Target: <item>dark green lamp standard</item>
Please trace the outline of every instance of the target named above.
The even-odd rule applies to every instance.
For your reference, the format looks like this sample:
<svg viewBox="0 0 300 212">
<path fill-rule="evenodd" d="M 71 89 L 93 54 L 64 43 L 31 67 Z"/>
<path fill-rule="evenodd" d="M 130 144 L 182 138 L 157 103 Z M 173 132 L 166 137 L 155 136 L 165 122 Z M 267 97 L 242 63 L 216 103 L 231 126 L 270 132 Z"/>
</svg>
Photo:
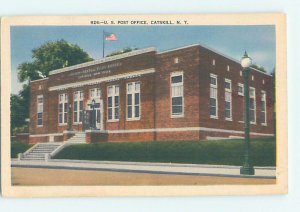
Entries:
<svg viewBox="0 0 300 212">
<path fill-rule="evenodd" d="M 241 60 L 241 65 L 243 69 L 244 85 L 245 109 L 244 113 L 245 113 L 244 127 L 245 135 L 245 142 L 244 159 L 244 163 L 242 167 L 240 169 L 240 174 L 247 175 L 254 175 L 254 169 L 251 161 L 250 140 L 250 113 L 249 106 L 250 102 L 249 93 L 249 81 L 250 67 L 252 63 L 252 59 L 248 56 L 246 50 L 245 53 Z"/>
</svg>

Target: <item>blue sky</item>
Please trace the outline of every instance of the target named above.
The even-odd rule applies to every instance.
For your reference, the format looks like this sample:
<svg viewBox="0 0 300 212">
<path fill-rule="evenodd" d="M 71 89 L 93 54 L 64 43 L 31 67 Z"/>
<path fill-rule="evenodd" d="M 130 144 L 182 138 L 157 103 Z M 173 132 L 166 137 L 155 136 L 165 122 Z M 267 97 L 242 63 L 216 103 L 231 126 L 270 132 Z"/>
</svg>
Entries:
<svg viewBox="0 0 300 212">
<path fill-rule="evenodd" d="M 149 26 L 145 27 L 141 26 L 13 26 L 11 29 L 11 46 L 12 80 L 12 93 L 17 94 L 23 85 L 17 81 L 17 65 L 26 61 L 32 61 L 31 54 L 31 50 L 38 47 L 48 41 L 53 41 L 63 39 L 72 43 L 77 44 L 87 52 L 92 58 L 97 59 L 102 58 L 102 31 L 111 32 L 115 33 L 118 37 L 118 41 L 106 42 L 105 54 L 127 47 L 135 47 L 140 49 L 147 47 L 156 47 L 158 51 L 162 51 L 187 45 L 194 44 L 203 44 L 231 57 L 239 60 L 246 49 L 250 57 L 252 57 L 254 63 L 264 66 L 270 72 L 275 66 L 276 61 L 275 46 L 275 26 L 259 25 L 261 26 Z"/>
</svg>

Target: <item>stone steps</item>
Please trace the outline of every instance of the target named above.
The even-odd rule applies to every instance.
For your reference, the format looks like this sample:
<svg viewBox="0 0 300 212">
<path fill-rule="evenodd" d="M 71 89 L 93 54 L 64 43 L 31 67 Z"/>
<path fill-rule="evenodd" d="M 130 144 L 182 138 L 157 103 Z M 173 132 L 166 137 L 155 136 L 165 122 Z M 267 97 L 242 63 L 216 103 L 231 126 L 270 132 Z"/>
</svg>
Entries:
<svg viewBox="0 0 300 212">
<path fill-rule="evenodd" d="M 37 145 L 32 148 L 32 149 L 27 152 L 26 152 L 22 155 L 21 160 L 45 160 L 47 155 L 53 152 L 62 145 L 64 144 L 60 143 L 62 144 L 56 144 L 42 143 L 38 143 Z"/>
<path fill-rule="evenodd" d="M 76 143 L 85 143 L 86 139 L 86 134 L 84 133 L 76 133 L 74 136 L 67 140 L 67 142 Z"/>
<path fill-rule="evenodd" d="M 37 143 L 33 148 L 26 152 L 22 154 L 20 160 L 47 160 L 48 155 L 52 153 L 55 154 L 63 149 L 66 143 Z M 74 143 L 72 144 L 81 143 L 85 143 L 86 139 L 86 134 L 81 132 L 77 132 L 75 135 L 68 140 L 67 139 L 67 143 Z"/>
</svg>

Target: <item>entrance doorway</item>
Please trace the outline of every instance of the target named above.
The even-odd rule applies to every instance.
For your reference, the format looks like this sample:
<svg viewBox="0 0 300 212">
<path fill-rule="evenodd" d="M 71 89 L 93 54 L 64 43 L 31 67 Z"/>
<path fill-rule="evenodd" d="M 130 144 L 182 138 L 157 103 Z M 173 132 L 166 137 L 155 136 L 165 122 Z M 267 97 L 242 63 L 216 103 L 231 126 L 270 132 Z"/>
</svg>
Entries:
<svg viewBox="0 0 300 212">
<path fill-rule="evenodd" d="M 89 102 L 87 110 L 89 111 L 89 115 L 90 114 L 88 119 L 89 119 L 90 126 L 94 126 L 93 125 L 92 121 L 93 123 L 94 121 L 96 129 L 101 130 L 103 130 L 103 101 L 102 100 L 96 101 L 95 100 L 94 109 L 94 113 L 92 107 L 92 106 Z"/>
<path fill-rule="evenodd" d="M 94 120 L 96 120 L 96 129 L 102 129 L 101 124 L 102 126 L 102 117 L 101 108 L 102 104 L 100 103 L 101 101 L 101 99 L 99 103 L 95 103 L 95 116 L 96 116 Z"/>
<path fill-rule="evenodd" d="M 89 116 L 90 123 L 92 126 L 96 126 L 94 127 L 99 130 L 103 130 L 103 101 L 101 98 L 101 91 L 99 88 L 95 88 L 90 90 L 90 97 L 87 103 L 87 110 L 89 110 L 90 118 Z M 92 102 L 94 102 L 94 113 L 93 111 Z M 93 122 L 95 123 L 92 123 Z"/>
</svg>

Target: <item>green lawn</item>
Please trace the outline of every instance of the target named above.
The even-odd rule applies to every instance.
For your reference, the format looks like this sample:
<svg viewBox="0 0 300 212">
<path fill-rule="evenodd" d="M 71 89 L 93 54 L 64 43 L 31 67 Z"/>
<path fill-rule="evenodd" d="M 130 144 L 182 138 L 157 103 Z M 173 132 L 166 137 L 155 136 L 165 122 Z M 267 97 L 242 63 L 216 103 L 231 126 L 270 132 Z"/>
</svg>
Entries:
<svg viewBox="0 0 300 212">
<path fill-rule="evenodd" d="M 11 145 L 11 158 L 17 158 L 18 153 L 23 153 L 28 149 L 34 145 L 30 145 L 22 142 L 14 141 L 16 142 L 12 142 Z"/>
<path fill-rule="evenodd" d="M 81 144 L 69 146 L 60 152 L 55 158 L 60 159 L 102 160 L 115 161 L 157 162 L 187 163 L 196 164 L 209 164 L 232 165 L 241 165 L 243 162 L 244 140 L 233 140 L 198 141 L 165 141 L 161 142 L 157 141 L 151 142 L 128 142 L 112 143 L 108 142 L 104 143 L 88 144 Z M 253 164 L 256 166 L 275 166 L 276 156 L 276 147 L 275 138 L 265 138 L 263 139 L 255 139 L 251 140 Z"/>
</svg>

